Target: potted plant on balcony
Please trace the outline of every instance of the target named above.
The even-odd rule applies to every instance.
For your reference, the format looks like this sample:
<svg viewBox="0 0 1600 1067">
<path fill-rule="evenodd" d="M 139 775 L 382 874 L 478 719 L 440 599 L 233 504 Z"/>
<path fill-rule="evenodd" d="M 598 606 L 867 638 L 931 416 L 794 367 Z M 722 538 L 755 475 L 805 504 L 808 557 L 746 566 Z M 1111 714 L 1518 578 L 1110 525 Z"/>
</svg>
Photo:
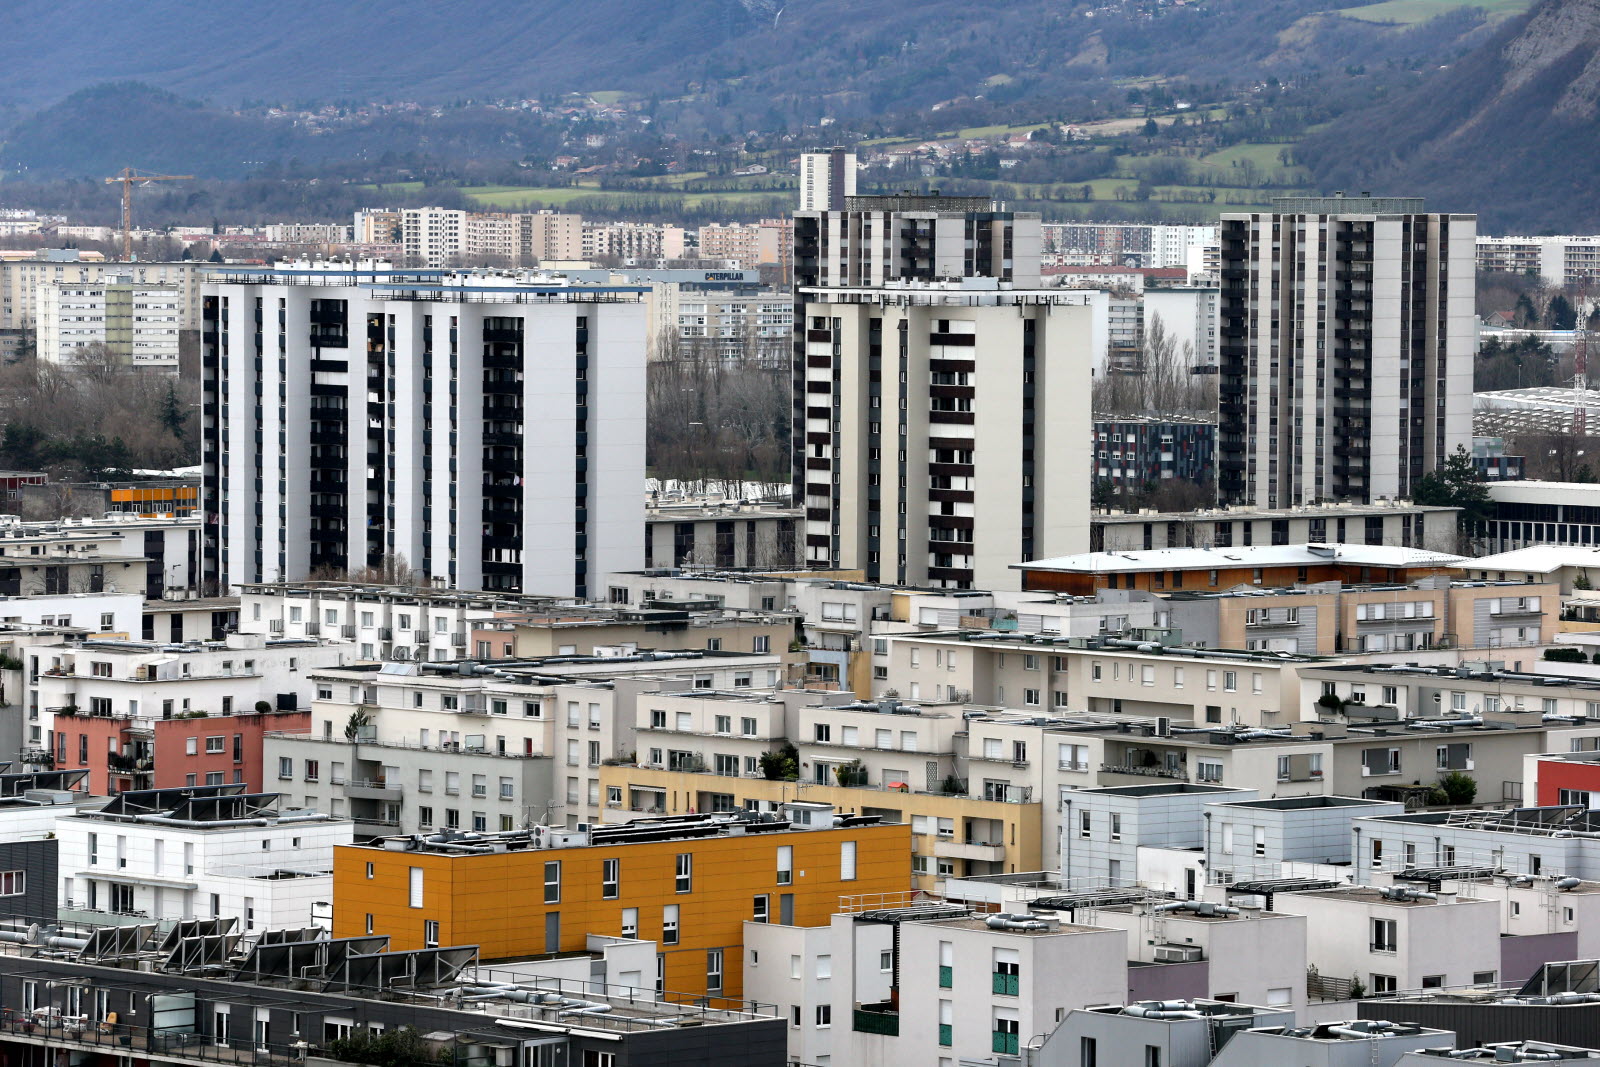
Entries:
<svg viewBox="0 0 1600 1067">
<path fill-rule="evenodd" d="M 843 787 L 860 787 L 868 785 L 868 773 L 861 760 L 855 759 L 835 767 L 835 776 L 839 785 Z"/>
</svg>

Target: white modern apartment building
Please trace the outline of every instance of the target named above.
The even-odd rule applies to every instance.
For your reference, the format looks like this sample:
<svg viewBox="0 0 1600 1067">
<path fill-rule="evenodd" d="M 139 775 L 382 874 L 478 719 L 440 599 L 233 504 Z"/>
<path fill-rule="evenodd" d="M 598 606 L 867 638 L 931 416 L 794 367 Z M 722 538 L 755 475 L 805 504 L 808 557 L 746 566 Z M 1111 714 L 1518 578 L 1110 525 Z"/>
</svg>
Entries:
<svg viewBox="0 0 1600 1067">
<path fill-rule="evenodd" d="M 575 287 L 522 275 L 412 273 L 305 261 L 276 269 L 221 269 L 208 280 L 204 345 L 204 567 L 208 581 L 222 587 L 403 564 L 434 586 L 586 596 L 594 574 L 639 566 L 643 556 L 644 396 L 645 323 L 639 288 Z"/>
<path fill-rule="evenodd" d="M 352 823 L 312 811 L 280 807 L 278 794 L 245 794 L 242 785 L 134 791 L 117 794 L 101 810 L 84 811 L 57 819 L 62 909 L 77 918 L 129 916 L 153 920 L 192 918 L 234 918 L 238 932 L 326 925 L 332 913 L 317 904 L 331 902 L 333 847 L 352 841 Z"/>
<path fill-rule="evenodd" d="M 1472 293 L 1476 216 L 1425 213 L 1420 198 L 1280 197 L 1275 212 L 1224 215 L 1222 226 L 1218 495 L 1226 502 L 1278 507 L 1332 500 L 1360 501 L 1409 496 L 1418 479 L 1439 467 L 1457 447 L 1471 444 L 1472 371 L 1478 336 Z"/>
<path fill-rule="evenodd" d="M 686 234 L 683 228 L 675 225 L 625 222 L 584 223 L 581 234 L 581 258 L 588 261 L 614 260 L 627 264 L 684 258 L 686 252 Z"/>
<path fill-rule="evenodd" d="M 801 176 L 799 210 L 804 211 L 830 211 L 844 209 L 845 198 L 856 195 L 857 156 L 842 147 L 833 147 L 826 150 L 802 153 L 800 157 Z"/>
<path fill-rule="evenodd" d="M 1029 1037 L 1049 1031 L 1067 1010 L 1125 1001 L 1129 986 L 1127 933 L 1120 929 L 1066 921 L 1055 915 L 1000 914 L 985 916 L 936 905 L 898 907 L 861 902 L 860 909 L 834 915 L 826 970 L 833 1017 L 840 1021 L 832 1039 L 832 1056 L 840 1064 L 957 1062 L 990 1060 L 997 1054 L 1015 1057 Z"/>
<path fill-rule="evenodd" d="M 476 652 L 473 634 L 501 617 L 532 612 L 555 604 L 572 603 L 571 599 L 337 582 L 312 582 L 247 584 L 240 586 L 240 631 L 274 637 L 337 640 L 352 645 L 354 654 L 363 660 L 451 661 Z"/>
<path fill-rule="evenodd" d="M 35 302 L 38 358 L 55 363 L 70 364 L 102 346 L 107 357 L 143 368 L 177 370 L 184 293 L 178 288 L 160 283 L 135 282 L 131 275 L 113 275 L 93 283 L 53 282 L 39 286 Z"/>
<path fill-rule="evenodd" d="M 1306 958 L 1319 975 L 1334 979 L 1356 979 L 1369 994 L 1496 982 L 1501 965 L 1500 905 L 1493 900 L 1454 898 L 1403 887 L 1353 886 L 1278 894 L 1275 899 L 1274 910 L 1306 917 Z"/>
</svg>

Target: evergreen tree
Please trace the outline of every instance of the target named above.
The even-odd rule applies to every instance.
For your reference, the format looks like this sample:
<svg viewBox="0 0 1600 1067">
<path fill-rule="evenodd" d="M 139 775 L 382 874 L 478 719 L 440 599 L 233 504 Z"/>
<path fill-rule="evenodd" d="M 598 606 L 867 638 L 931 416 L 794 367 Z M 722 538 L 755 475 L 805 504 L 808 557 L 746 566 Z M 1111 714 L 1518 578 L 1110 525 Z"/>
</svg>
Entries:
<svg viewBox="0 0 1600 1067">
<path fill-rule="evenodd" d="M 1459 445 L 1454 453 L 1448 457 L 1441 470 L 1423 475 L 1413 486 L 1412 497 L 1416 504 L 1462 508 L 1457 527 L 1464 533 L 1469 532 L 1490 517 L 1491 507 L 1486 484 L 1473 464 L 1471 456 L 1464 446 Z"/>
<path fill-rule="evenodd" d="M 1551 299 L 1547 307 L 1546 318 L 1547 328 L 1558 330 L 1572 330 L 1576 328 L 1577 323 L 1575 310 L 1566 296 L 1558 292 Z"/>
</svg>

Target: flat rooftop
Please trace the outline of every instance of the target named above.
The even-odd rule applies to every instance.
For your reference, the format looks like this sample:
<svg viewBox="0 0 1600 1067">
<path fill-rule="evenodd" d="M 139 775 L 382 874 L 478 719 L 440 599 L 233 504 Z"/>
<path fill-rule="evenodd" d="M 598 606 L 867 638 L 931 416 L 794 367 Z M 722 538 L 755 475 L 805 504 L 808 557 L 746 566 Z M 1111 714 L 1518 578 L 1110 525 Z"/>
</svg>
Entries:
<svg viewBox="0 0 1600 1067">
<path fill-rule="evenodd" d="M 1337 796 L 1303 796 L 1226 802 L 1229 807 L 1246 808 L 1262 810 L 1291 810 L 1350 807 L 1392 807 L 1392 802 Z"/>
<path fill-rule="evenodd" d="M 988 917 L 975 916 L 965 918 L 928 920 L 922 924 L 941 928 L 1011 934 L 1030 937 L 1043 937 L 1092 932 L 1102 932 L 1110 928 L 1040 919 L 1028 920 L 1039 924 L 1039 928 L 996 929 L 988 925 Z"/>
<path fill-rule="evenodd" d="M 602 824 L 585 831 L 538 825 L 530 829 L 495 833 L 468 833 L 445 831 L 429 835 L 391 836 L 369 844 L 355 844 L 344 847 L 462 857 L 519 852 L 539 852 L 596 847 L 610 848 L 636 843 L 739 837 L 802 832 L 829 832 L 833 830 L 882 825 L 881 816 L 840 813 L 825 825 L 808 825 L 770 814 L 738 811 L 640 819 L 614 825 Z M 803 802 L 786 803 L 784 810 L 812 814 L 832 806 Z"/>
<path fill-rule="evenodd" d="M 1346 900 L 1360 903 L 1385 905 L 1405 908 L 1446 905 L 1452 902 L 1442 900 L 1411 897 L 1400 899 L 1385 897 L 1379 889 L 1357 886 L 1339 888 L 1310 890 L 1294 894 L 1301 897 L 1315 897 Z"/>
<path fill-rule="evenodd" d="M 1075 791 L 1074 795 L 1097 795 L 1135 797 L 1139 798 L 1178 795 L 1217 794 L 1227 794 L 1239 792 L 1235 788 L 1184 783 L 1172 783 L 1134 786 L 1118 786 L 1084 789 Z"/>
<path fill-rule="evenodd" d="M 1466 557 L 1413 548 L 1335 543 L 1307 543 L 1296 545 L 1207 548 L 1173 548 L 1118 552 L 1092 552 L 1034 560 L 1010 565 L 1011 569 L 1090 574 L 1150 572 L 1168 570 L 1220 570 L 1260 567 L 1338 565 L 1395 568 L 1427 567 L 1448 568 L 1459 566 Z"/>
</svg>

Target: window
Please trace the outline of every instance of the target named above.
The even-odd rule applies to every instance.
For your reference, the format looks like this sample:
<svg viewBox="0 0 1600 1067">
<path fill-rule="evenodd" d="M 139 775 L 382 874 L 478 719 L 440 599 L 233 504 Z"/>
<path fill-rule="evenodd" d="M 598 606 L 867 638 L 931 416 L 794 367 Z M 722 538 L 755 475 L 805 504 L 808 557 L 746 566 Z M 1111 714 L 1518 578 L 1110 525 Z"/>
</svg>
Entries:
<svg viewBox="0 0 1600 1067">
<path fill-rule="evenodd" d="M 841 864 L 840 880 L 845 881 L 855 880 L 857 876 L 856 870 L 857 848 L 857 843 L 853 841 L 845 841 L 840 844 L 841 856 Z"/>
<path fill-rule="evenodd" d="M 720 993 L 723 988 L 723 952 L 721 948 L 707 950 L 706 981 L 706 988 L 708 993 Z"/>
<path fill-rule="evenodd" d="M 185 742 L 185 747 L 186 755 L 196 755 L 198 752 L 198 737 L 188 737 Z M 292 769 L 289 776 L 292 777 Z M 80 758 L 81 763 L 84 758 Z M 292 761 L 288 761 L 290 762 L 292 767 Z"/>
<path fill-rule="evenodd" d="M 1092 812 L 1086 809 L 1080 809 L 1079 816 L 1079 833 L 1081 838 L 1090 838 L 1092 831 Z"/>
<path fill-rule="evenodd" d="M 770 899 L 767 894 L 753 896 L 752 918 L 754 922 L 765 923 L 770 922 Z"/>
<path fill-rule="evenodd" d="M 436 920 L 424 920 L 424 941 L 425 947 L 430 948 L 438 947 L 439 943 L 439 922 Z"/>
<path fill-rule="evenodd" d="M 544 863 L 544 903 L 559 903 L 561 892 L 561 861 L 549 861 Z"/>
<path fill-rule="evenodd" d="M 293 776 L 293 759 L 290 757 L 279 757 L 278 764 L 278 778 L 281 780 L 292 780 Z"/>
<path fill-rule="evenodd" d="M 1375 995 L 1380 994 L 1391 994 L 1397 991 L 1397 980 L 1395 976 L 1373 973 L 1371 977 L 1371 993 Z"/>
<path fill-rule="evenodd" d="M 674 945 L 679 943 L 679 905 L 664 905 L 662 923 L 662 945 Z"/>
<path fill-rule="evenodd" d="M 879 967 L 880 973 L 890 973 L 893 968 L 893 952 L 888 950 L 880 951 Z"/>
<path fill-rule="evenodd" d="M 1080 1037 L 1080 1048 L 1079 1067 L 1098 1067 L 1097 1052 L 1097 1039 L 1092 1037 Z M 1215 578 L 1212 583 L 1215 584 Z"/>
<path fill-rule="evenodd" d="M 1370 948 L 1372 952 L 1393 953 L 1398 949 L 1397 921 L 1392 919 L 1383 919 L 1373 918 L 1371 922 L 1371 937 Z"/>
<path fill-rule="evenodd" d="M 827 954 L 819 954 L 816 961 L 816 978 L 822 980 L 831 978 L 831 956 Z"/>
<path fill-rule="evenodd" d="M 1110 814 L 1110 840 L 1119 842 L 1122 838 L 1122 821 L 1121 814 L 1114 812 Z"/>
<path fill-rule="evenodd" d="M 831 1004 L 820 1004 L 815 1007 L 815 1020 L 817 1028 L 827 1028 L 831 1027 Z"/>
<path fill-rule="evenodd" d="M 424 869 L 420 867 L 409 867 L 408 872 L 408 906 L 412 908 L 423 908 L 424 894 Z"/>
<path fill-rule="evenodd" d="M 788 845 L 780 845 L 777 850 L 777 884 L 782 885 L 792 884 L 793 877 L 792 860 L 793 847 Z"/>
<path fill-rule="evenodd" d="M 638 926 L 638 908 L 625 908 L 622 912 L 620 936 L 629 939 L 637 938 Z"/>
<path fill-rule="evenodd" d="M 615 858 L 602 860 L 602 899 L 617 899 L 620 894 L 620 860 Z"/>
<path fill-rule="evenodd" d="M 680 894 L 691 892 L 692 888 L 692 854 L 678 854 L 676 858 L 675 891 Z"/>
<path fill-rule="evenodd" d="M 22 870 L 0 872 L 0 896 L 23 896 L 26 891 L 26 872 Z"/>
</svg>

